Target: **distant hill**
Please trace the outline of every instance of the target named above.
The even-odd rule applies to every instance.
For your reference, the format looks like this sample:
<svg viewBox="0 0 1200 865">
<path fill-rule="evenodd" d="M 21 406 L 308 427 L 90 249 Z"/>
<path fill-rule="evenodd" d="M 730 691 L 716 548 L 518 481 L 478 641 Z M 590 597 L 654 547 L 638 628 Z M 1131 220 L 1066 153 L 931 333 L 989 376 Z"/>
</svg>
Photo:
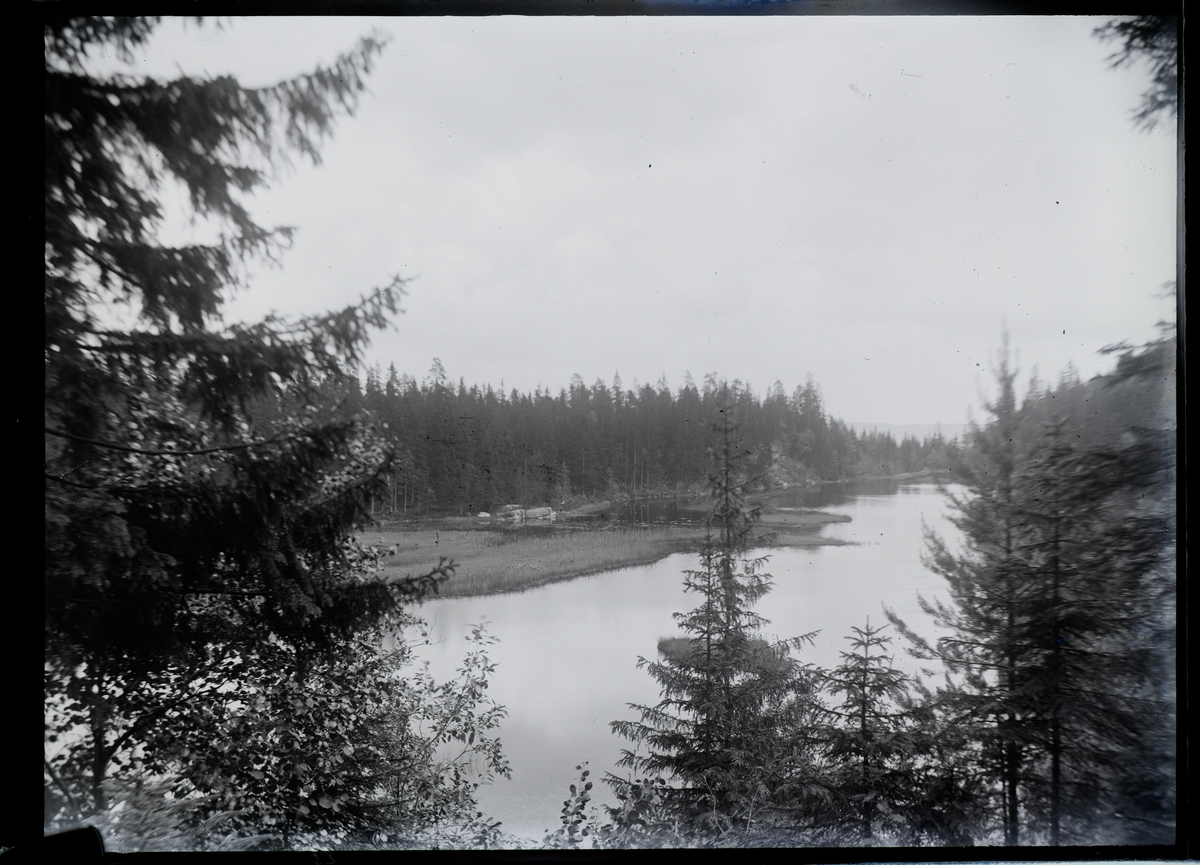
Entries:
<svg viewBox="0 0 1200 865">
<path fill-rule="evenodd" d="M 921 440 L 932 435 L 940 429 L 942 436 L 946 439 L 960 437 L 966 428 L 966 424 L 958 423 L 910 424 L 863 423 L 851 422 L 847 424 L 857 433 L 862 433 L 874 430 L 883 433 L 890 433 L 895 440 L 900 441 L 906 436 L 911 436 Z"/>
</svg>

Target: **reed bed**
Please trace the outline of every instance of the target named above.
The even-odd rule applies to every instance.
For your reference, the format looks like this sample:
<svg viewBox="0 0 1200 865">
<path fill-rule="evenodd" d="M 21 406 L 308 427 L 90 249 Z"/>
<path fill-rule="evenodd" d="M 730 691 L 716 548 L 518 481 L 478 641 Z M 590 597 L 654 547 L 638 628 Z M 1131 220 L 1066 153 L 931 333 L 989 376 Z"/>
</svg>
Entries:
<svg viewBox="0 0 1200 865">
<path fill-rule="evenodd" d="M 386 557 L 386 570 L 413 574 L 434 565 L 439 557 L 452 558 L 457 566 L 455 576 L 440 587 L 442 596 L 468 596 L 521 590 L 554 581 L 657 561 L 675 552 L 697 548 L 703 536 L 703 528 L 673 526 L 669 527 L 565 530 L 543 533 L 519 531 L 443 531 L 433 530 L 369 532 L 362 536 L 363 541 L 395 547 L 395 553 Z"/>
</svg>

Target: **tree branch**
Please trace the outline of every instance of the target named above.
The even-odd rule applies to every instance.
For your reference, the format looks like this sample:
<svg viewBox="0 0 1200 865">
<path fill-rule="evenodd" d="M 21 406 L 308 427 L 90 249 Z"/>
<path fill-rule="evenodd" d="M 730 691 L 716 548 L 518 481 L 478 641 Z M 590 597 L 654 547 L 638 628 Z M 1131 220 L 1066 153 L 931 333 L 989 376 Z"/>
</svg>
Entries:
<svg viewBox="0 0 1200 865">
<path fill-rule="evenodd" d="M 57 774 L 47 758 L 43 755 L 44 766 L 48 774 L 53 781 L 66 796 L 71 806 L 77 813 L 81 813 L 81 808 L 71 792 Z"/>
<path fill-rule="evenodd" d="M 191 450 L 156 450 L 136 448 L 105 441 L 79 436 L 44 426 L 44 432 L 51 435 L 118 451 L 153 456 L 169 455 L 174 456 L 201 455 L 211 453 L 244 449 L 260 446 L 285 443 L 311 437 L 316 433 L 309 432 L 277 438 L 232 445 L 220 446 Z"/>
</svg>

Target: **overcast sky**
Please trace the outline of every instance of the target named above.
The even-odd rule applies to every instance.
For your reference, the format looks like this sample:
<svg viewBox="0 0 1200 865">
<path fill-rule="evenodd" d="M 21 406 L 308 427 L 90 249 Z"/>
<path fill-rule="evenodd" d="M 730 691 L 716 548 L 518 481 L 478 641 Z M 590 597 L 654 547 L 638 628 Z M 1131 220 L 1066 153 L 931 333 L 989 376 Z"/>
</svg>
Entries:
<svg viewBox="0 0 1200 865">
<path fill-rule="evenodd" d="M 300 229 L 281 269 L 264 269 L 230 308 L 228 318 L 318 311 L 343 305 L 397 274 L 413 279 L 395 330 L 375 337 L 370 357 L 422 379 L 437 356 L 451 378 L 526 390 L 565 387 L 572 376 L 681 385 L 688 370 L 699 384 L 709 371 L 750 382 L 760 394 L 778 379 L 789 393 L 812 373 L 832 414 L 849 421 L 903 424 L 963 422 L 984 388 L 1006 324 L 1025 380 L 1035 363 L 1046 379 L 1072 361 L 1086 378 L 1109 364 L 1096 350 L 1116 341 L 1145 342 L 1174 307 L 1158 295 L 1175 273 L 1176 142 L 1174 120 L 1144 133 L 1129 118 L 1150 78 L 1144 67 L 1113 71 L 1105 60 L 1114 48 L 1091 35 L 1101 18 L 754 17 L 263 19 L 233 21 L 225 30 L 168 22 L 136 66 L 153 75 L 235 72 L 248 86 L 272 83 L 333 59 L 373 28 L 391 36 L 356 116 L 342 121 L 318 168 L 301 165 L 251 203 L 263 222 Z"/>
</svg>

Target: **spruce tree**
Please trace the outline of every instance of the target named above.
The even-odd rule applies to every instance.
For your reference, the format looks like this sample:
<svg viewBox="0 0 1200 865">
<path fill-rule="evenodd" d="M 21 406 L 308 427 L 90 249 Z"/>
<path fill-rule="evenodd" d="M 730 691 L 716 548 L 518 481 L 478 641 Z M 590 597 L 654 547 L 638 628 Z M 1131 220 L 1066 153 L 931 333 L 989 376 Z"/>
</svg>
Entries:
<svg viewBox="0 0 1200 865">
<path fill-rule="evenodd" d="M 71 748 L 46 753 L 47 782 L 86 814 L 108 805 L 105 778 L 125 747 L 150 740 L 197 675 L 221 676 L 222 665 L 274 636 L 296 648 L 294 678 L 300 684 L 325 654 L 449 574 L 445 563 L 415 581 L 385 585 L 349 534 L 369 515 L 370 497 L 382 491 L 393 455 L 362 421 L 327 411 L 312 401 L 318 385 L 344 380 L 359 363 L 370 332 L 387 324 L 404 288 L 399 278 L 339 312 L 288 320 L 272 316 L 254 324 L 223 324 L 222 305 L 246 282 L 247 262 L 279 255 L 292 229 L 261 226 L 245 199 L 295 154 L 315 162 L 339 115 L 353 112 L 383 41 L 370 36 L 332 65 L 270 87 L 247 89 L 231 77 L 160 80 L 134 75 L 99 76 L 89 71 L 91 55 L 108 51 L 130 63 L 158 26 L 158 19 L 48 19 L 45 25 L 45 643 L 48 741 L 70 732 Z M 216 233 L 173 244 L 162 239 L 167 220 L 163 199 L 181 189 L 195 223 Z M 50 727 L 51 706 L 61 709 L 64 726 Z"/>
<path fill-rule="evenodd" d="M 1027 674 L 1030 714 L 1026 724 L 1036 732 L 1042 754 L 1036 783 L 1041 800 L 1039 819 L 1052 845 L 1089 840 L 1098 832 L 1122 843 L 1136 837 L 1165 841 L 1165 832 L 1146 831 L 1146 824 L 1170 825 L 1164 806 L 1130 809 L 1120 791 L 1132 783 L 1157 785 L 1168 800 L 1173 783 L 1148 743 L 1163 742 L 1163 717 L 1170 717 L 1174 699 L 1154 684 L 1170 678 L 1169 657 L 1146 634 L 1162 630 L 1161 599 L 1171 583 L 1165 555 L 1174 529 L 1161 499 L 1169 466 L 1162 437 L 1147 429 L 1127 433 L 1116 443 L 1081 446 L 1073 422 L 1054 416 L 1033 434 L 1034 447 L 1019 480 L 1025 488 L 1023 511 L 1031 529 L 1021 552 L 1034 605 L 1029 621 L 1028 643 L 1037 649 Z"/>
<path fill-rule="evenodd" d="M 747 506 L 739 466 L 742 454 L 727 388 L 721 387 L 717 395 L 716 446 L 710 449 L 710 488 L 713 502 L 699 568 L 685 572 L 684 588 L 703 599 L 695 609 L 674 616 L 686 637 L 667 646 L 663 661 L 637 660 L 661 686 L 662 700 L 655 706 L 630 705 L 641 715 L 641 720 L 612 722 L 614 731 L 647 751 L 625 750 L 619 764 L 646 776 L 667 775 L 675 786 L 666 795 L 674 818 L 703 832 L 722 833 L 752 825 L 756 817 L 769 826 L 780 804 L 793 805 L 810 793 L 815 738 L 805 725 L 811 722 L 813 674 L 793 658 L 790 651 L 814 635 L 773 643 L 759 635 L 766 620 L 752 610 L 753 604 L 770 590 L 770 576 L 762 571 L 766 559 L 749 554 L 757 511 Z M 621 792 L 630 782 L 609 778 Z M 788 812 L 788 821 L 795 823 L 795 810 Z"/>
<path fill-rule="evenodd" d="M 872 839 L 878 828 L 893 839 L 906 828 L 902 813 L 913 796 L 914 776 L 912 761 L 917 742 L 903 707 L 909 695 L 909 678 L 893 666 L 893 657 L 886 652 L 892 638 L 882 635 L 883 627 L 872 628 L 868 619 L 864 627 L 852 627 L 851 651 L 841 653 L 844 662 L 824 676 L 826 691 L 843 697 L 841 703 L 830 711 L 835 719 L 827 734 L 833 773 L 832 785 L 856 813 L 857 833 L 864 839 Z"/>
<path fill-rule="evenodd" d="M 948 634 L 931 647 L 891 617 L 911 640 L 916 656 L 943 662 L 949 675 L 935 705 L 977 749 L 975 764 L 998 787 L 1001 822 L 1008 845 L 1033 838 L 1051 843 L 1167 839 L 1171 830 L 1173 701 L 1169 686 L 1173 615 L 1167 602 L 1174 584 L 1169 559 L 1173 530 L 1169 438 L 1104 390 L 1121 382 L 1121 373 L 1092 383 L 1089 398 L 1077 377 L 1066 377 L 1055 391 L 1031 392 L 1017 412 L 1010 370 L 1000 364 L 1000 394 L 990 424 L 972 430 L 959 472 L 967 487 L 967 495 L 951 497 L 955 524 L 964 534 L 961 554 L 931 535 L 928 566 L 946 578 L 951 603 L 921 603 Z"/>
<path fill-rule="evenodd" d="M 956 473 L 966 488 L 966 494 L 948 494 L 952 522 L 963 535 L 963 553 L 956 553 L 939 537 L 929 532 L 927 566 L 946 580 L 950 603 L 920 599 L 922 609 L 950 634 L 931 647 L 889 612 L 889 618 L 909 640 L 913 652 L 920 658 L 941 660 L 952 676 L 939 698 L 981 744 L 983 768 L 995 779 L 999 794 L 999 809 L 1005 844 L 1020 844 L 1022 780 L 1033 740 L 1023 721 L 1027 712 L 1024 677 L 1034 649 L 1023 636 L 1031 613 L 1032 599 L 1017 552 L 1027 525 L 1019 507 L 1016 475 L 1020 459 L 1021 415 L 1015 392 L 1016 371 L 1010 367 L 1006 347 L 997 365 L 998 398 L 985 406 L 992 417 L 984 426 L 972 425 Z"/>
</svg>

